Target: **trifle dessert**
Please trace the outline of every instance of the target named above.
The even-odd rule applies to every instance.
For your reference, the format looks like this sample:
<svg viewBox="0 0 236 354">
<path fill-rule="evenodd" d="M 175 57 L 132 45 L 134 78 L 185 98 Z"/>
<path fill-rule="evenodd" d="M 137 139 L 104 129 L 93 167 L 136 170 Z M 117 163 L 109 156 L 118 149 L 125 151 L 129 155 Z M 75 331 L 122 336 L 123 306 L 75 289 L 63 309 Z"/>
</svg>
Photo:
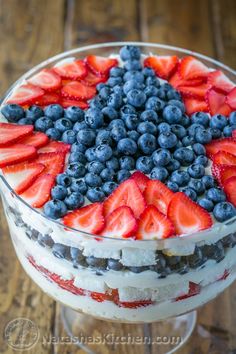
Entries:
<svg viewBox="0 0 236 354">
<path fill-rule="evenodd" d="M 93 49 L 83 57 L 64 54 L 62 60 L 52 59 L 25 75 L 6 96 L 1 107 L 0 146 L 1 189 L 5 211 L 16 252 L 25 270 L 46 293 L 67 306 L 102 319 L 127 322 L 152 322 L 179 315 L 192 310 L 213 298 L 231 284 L 236 277 L 236 90 L 232 71 L 228 76 L 210 60 L 208 65 L 197 56 L 183 53 L 160 55 L 157 47 L 150 51 L 145 46 L 127 45 L 114 47 L 112 53 L 102 57 Z"/>
</svg>

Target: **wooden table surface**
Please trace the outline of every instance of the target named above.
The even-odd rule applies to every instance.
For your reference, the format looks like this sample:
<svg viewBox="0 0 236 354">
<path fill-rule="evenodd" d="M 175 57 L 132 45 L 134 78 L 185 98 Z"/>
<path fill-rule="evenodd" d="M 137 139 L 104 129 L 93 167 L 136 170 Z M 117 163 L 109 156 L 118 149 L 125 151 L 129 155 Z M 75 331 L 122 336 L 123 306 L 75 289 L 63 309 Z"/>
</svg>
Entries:
<svg viewBox="0 0 236 354">
<path fill-rule="evenodd" d="M 190 49 L 217 58 L 235 69 L 236 47 L 236 0 L 228 0 L 100 0 L 0 0 L 0 86 L 2 94 L 21 74 L 46 58 L 63 51 L 90 43 L 131 40 L 146 41 L 168 44 Z M 13 352 L 2 339 L 2 332 L 9 321 L 17 317 L 23 317 L 30 318 L 39 326 L 41 335 L 47 336 L 51 333 L 66 335 L 61 326 L 56 321 L 59 317 L 59 306 L 39 289 L 26 275 L 16 258 L 10 239 L 4 215 L 1 208 L 0 220 L 0 353 L 8 354 Z M 185 347 L 180 352 L 186 354 L 195 353 L 236 354 L 236 283 L 215 300 L 201 308 L 198 312 L 198 321 L 194 334 Z M 37 345 L 27 353 L 48 354 L 46 353 L 75 354 L 84 352 L 72 345 L 57 346 L 43 345 L 40 340 Z M 121 353 L 134 353 L 137 349 L 124 347 Z M 101 353 L 115 353 L 115 349 L 111 348 L 101 352 L 99 347 L 95 349 Z"/>
</svg>

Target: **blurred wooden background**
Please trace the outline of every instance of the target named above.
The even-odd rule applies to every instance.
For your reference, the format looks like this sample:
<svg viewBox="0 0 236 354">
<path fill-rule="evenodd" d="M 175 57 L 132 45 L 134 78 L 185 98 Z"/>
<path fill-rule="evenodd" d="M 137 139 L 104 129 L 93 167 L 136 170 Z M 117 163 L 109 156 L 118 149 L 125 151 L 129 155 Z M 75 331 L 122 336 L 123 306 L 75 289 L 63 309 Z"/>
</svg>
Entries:
<svg viewBox="0 0 236 354">
<path fill-rule="evenodd" d="M 0 84 L 1 94 L 24 72 L 43 60 L 62 51 L 87 44 L 100 42 L 133 40 L 163 43 L 191 49 L 218 59 L 236 69 L 236 0 L 234 0 L 82 0 L 0 0 Z M 13 352 L 2 339 L 3 330 L 8 321 L 17 317 L 26 317 L 31 319 L 39 326 L 41 336 L 51 334 L 66 335 L 61 326 L 56 324 L 55 319 L 59 317 L 58 305 L 44 294 L 26 275 L 17 260 L 10 241 L 7 226 L 1 209 L 0 218 L 0 353 L 8 354 Z M 236 354 L 236 283 L 214 301 L 201 308 L 198 312 L 198 324 L 192 337 L 181 353 L 186 354 Z M 44 345 L 40 339 L 38 344 L 27 353 L 46 354 L 53 353 L 70 354 L 85 353 L 71 345 L 58 346 Z M 98 345 L 94 350 L 100 353 L 116 353 L 115 349 L 111 347 L 104 351 Z M 122 347 L 121 353 L 134 353 L 142 348 Z M 153 352 L 157 353 L 157 348 L 153 348 Z"/>
</svg>

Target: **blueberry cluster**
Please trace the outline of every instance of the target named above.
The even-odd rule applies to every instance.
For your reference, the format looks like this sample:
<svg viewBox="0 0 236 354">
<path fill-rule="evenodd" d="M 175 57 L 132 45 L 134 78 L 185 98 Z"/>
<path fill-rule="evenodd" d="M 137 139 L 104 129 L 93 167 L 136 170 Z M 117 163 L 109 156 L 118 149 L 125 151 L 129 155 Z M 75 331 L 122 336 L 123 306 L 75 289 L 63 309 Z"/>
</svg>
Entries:
<svg viewBox="0 0 236 354">
<path fill-rule="evenodd" d="M 31 240 L 37 242 L 41 247 L 45 247 L 51 250 L 52 254 L 59 259 L 65 259 L 71 262 L 74 268 L 83 267 L 89 268 L 94 271 L 99 275 L 103 274 L 102 272 L 110 270 L 119 271 L 130 271 L 134 273 L 140 273 L 144 271 L 149 270 L 157 272 L 159 278 L 164 278 L 170 274 L 176 273 L 185 274 L 191 270 L 203 267 L 207 260 L 214 260 L 218 263 L 222 261 L 228 248 L 232 248 L 236 246 L 236 234 L 231 234 L 226 236 L 212 245 L 196 246 L 193 254 L 186 256 L 167 256 L 164 251 L 157 251 L 156 256 L 156 264 L 148 266 L 131 266 L 127 267 L 122 264 L 119 259 L 107 258 L 99 258 L 92 256 L 84 256 L 82 250 L 74 247 L 70 247 L 59 243 L 55 243 L 49 234 L 41 234 L 40 232 L 26 224 L 21 217 L 21 214 L 15 209 L 9 207 L 8 212 L 14 215 L 14 221 L 17 226 L 24 228 L 26 236 Z"/>
</svg>

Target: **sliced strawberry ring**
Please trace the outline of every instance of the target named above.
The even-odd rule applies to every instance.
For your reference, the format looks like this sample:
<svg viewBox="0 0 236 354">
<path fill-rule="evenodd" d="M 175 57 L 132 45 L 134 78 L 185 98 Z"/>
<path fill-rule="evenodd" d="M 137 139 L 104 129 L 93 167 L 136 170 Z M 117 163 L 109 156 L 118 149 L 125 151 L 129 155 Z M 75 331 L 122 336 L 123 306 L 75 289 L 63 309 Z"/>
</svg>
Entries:
<svg viewBox="0 0 236 354">
<path fill-rule="evenodd" d="M 209 111 L 211 115 L 220 114 L 227 116 L 230 114 L 231 110 L 229 106 L 226 102 L 226 96 L 223 94 L 218 92 L 213 89 L 211 89 L 207 91 L 206 96 L 206 100 L 208 107 Z"/>
<path fill-rule="evenodd" d="M 191 115 L 196 112 L 208 112 L 208 107 L 206 102 L 205 101 L 205 100 L 194 98 L 184 98 L 184 101 L 186 112 L 189 115 Z"/>
<path fill-rule="evenodd" d="M 95 86 L 100 83 L 102 82 L 106 82 L 108 78 L 108 76 L 107 75 L 101 76 L 96 75 L 90 70 L 88 70 L 88 72 L 86 76 L 82 81 L 83 84 L 87 86 Z"/>
<path fill-rule="evenodd" d="M 236 165 L 236 156 L 233 155 L 228 152 L 222 151 L 220 151 L 213 155 L 212 160 L 214 164 L 227 165 Z"/>
<path fill-rule="evenodd" d="M 155 71 L 156 75 L 166 80 L 171 76 L 176 69 L 179 60 L 177 56 L 175 55 L 173 56 L 153 56 L 147 57 L 144 61 L 144 66 L 152 68 Z"/>
<path fill-rule="evenodd" d="M 210 157 L 211 157 L 220 151 L 223 151 L 228 152 L 236 156 L 236 140 L 233 138 L 224 138 L 222 139 L 214 140 L 211 142 L 205 145 L 207 155 Z"/>
<path fill-rule="evenodd" d="M 231 177 L 225 181 L 224 186 L 224 190 L 228 200 L 230 202 L 236 207 L 236 177 L 234 176 Z"/>
<path fill-rule="evenodd" d="M 22 162 L 35 157 L 37 154 L 37 150 L 32 146 L 21 144 L 14 144 L 9 147 L 0 147 L 0 168 L 14 164 Z"/>
<path fill-rule="evenodd" d="M 50 153 L 39 153 L 38 157 L 34 160 L 36 163 L 40 163 L 44 165 L 45 167 L 44 173 L 49 174 L 55 177 L 60 173 L 63 172 L 64 165 L 65 161 L 65 153 L 63 152 L 52 152 Z"/>
<path fill-rule="evenodd" d="M 216 71 L 211 72 L 208 74 L 207 81 L 215 90 L 221 92 L 225 94 L 229 93 L 235 86 L 233 82 L 221 71 L 220 70 L 216 70 Z"/>
<path fill-rule="evenodd" d="M 4 146 L 15 143 L 17 141 L 26 136 L 31 135 L 31 134 L 33 130 L 33 125 L 21 125 L 6 123 L 0 123 L 0 146 Z"/>
<path fill-rule="evenodd" d="M 227 165 L 217 165 L 213 164 L 212 168 L 214 171 L 214 173 L 217 177 L 217 179 L 220 185 L 223 186 L 228 179 L 232 177 L 236 177 L 236 165 L 229 166 Z"/>
<path fill-rule="evenodd" d="M 190 80 L 198 78 L 206 78 L 209 72 L 209 68 L 200 61 L 192 56 L 187 56 L 183 58 L 182 59 L 178 68 L 181 78 L 182 78 L 186 80 Z"/>
<path fill-rule="evenodd" d="M 80 100 L 84 100 L 91 99 L 96 93 L 96 88 L 84 85 L 83 83 L 75 81 L 73 81 L 69 83 L 62 87 L 61 92 L 62 96 L 71 99 Z"/>
<path fill-rule="evenodd" d="M 54 92 L 47 92 L 35 102 L 38 105 L 43 106 L 43 107 L 48 105 L 53 104 L 59 103 L 60 99 L 60 95 L 58 93 Z"/>
<path fill-rule="evenodd" d="M 46 91 L 51 91 L 59 89 L 61 86 L 61 80 L 60 76 L 56 74 L 53 70 L 49 69 L 44 69 L 42 70 L 33 76 L 28 80 L 29 83 L 41 88 L 42 89 Z"/>
<path fill-rule="evenodd" d="M 204 99 L 205 96 L 207 91 L 210 87 L 209 84 L 202 84 L 199 86 L 178 86 L 178 91 L 185 97 L 191 97 L 199 99 Z"/>
<path fill-rule="evenodd" d="M 190 80 L 186 80 L 182 78 L 181 77 L 178 71 L 178 69 L 171 77 L 169 80 L 169 82 L 174 88 L 178 88 L 180 86 L 186 86 L 184 85 L 191 86 L 198 86 L 204 83 L 205 82 L 204 78 L 199 78 Z"/>
<path fill-rule="evenodd" d="M 32 134 L 20 139 L 19 143 L 20 142 L 22 144 L 34 146 L 36 148 L 40 148 L 44 146 L 48 143 L 49 139 L 47 135 L 41 132 L 33 132 Z"/>
<path fill-rule="evenodd" d="M 113 58 L 101 57 L 103 56 L 88 55 L 85 60 L 86 63 L 93 72 L 95 73 L 103 76 L 108 74 L 111 68 L 118 65 L 118 60 Z"/>
<path fill-rule="evenodd" d="M 162 213 L 166 215 L 169 204 L 174 194 L 167 186 L 158 180 L 149 180 L 147 183 L 146 189 L 145 190 L 144 195 L 147 205 L 153 205 Z"/>
<path fill-rule="evenodd" d="M 57 65 L 53 67 L 53 69 L 61 78 L 65 79 L 69 79 L 76 80 L 84 78 L 87 74 L 87 69 L 85 63 L 81 60 L 76 60 L 74 61 L 61 63 L 57 63 Z"/>
<path fill-rule="evenodd" d="M 42 89 L 31 84 L 25 84 L 18 87 L 7 100 L 6 103 L 10 104 L 14 104 L 25 105 L 36 102 L 39 98 L 43 96 L 44 92 Z"/>
<path fill-rule="evenodd" d="M 50 140 L 48 144 L 45 146 L 44 146 L 38 150 L 38 153 L 44 153 L 59 152 L 68 153 L 70 150 L 72 145 L 61 142 Z"/>
<path fill-rule="evenodd" d="M 148 181 L 150 180 L 146 175 L 139 171 L 137 171 L 132 174 L 131 179 L 134 179 L 138 186 L 141 192 L 143 193 L 146 188 Z"/>
<path fill-rule="evenodd" d="M 226 102 L 230 107 L 231 109 L 236 110 L 236 87 L 232 89 L 228 94 L 226 98 Z"/>
<path fill-rule="evenodd" d="M 76 106 L 82 109 L 87 109 L 89 106 L 87 102 L 83 101 L 74 100 L 68 99 L 63 99 L 60 101 L 60 105 L 61 104 L 63 108 L 67 108 L 72 106 Z"/>
</svg>

